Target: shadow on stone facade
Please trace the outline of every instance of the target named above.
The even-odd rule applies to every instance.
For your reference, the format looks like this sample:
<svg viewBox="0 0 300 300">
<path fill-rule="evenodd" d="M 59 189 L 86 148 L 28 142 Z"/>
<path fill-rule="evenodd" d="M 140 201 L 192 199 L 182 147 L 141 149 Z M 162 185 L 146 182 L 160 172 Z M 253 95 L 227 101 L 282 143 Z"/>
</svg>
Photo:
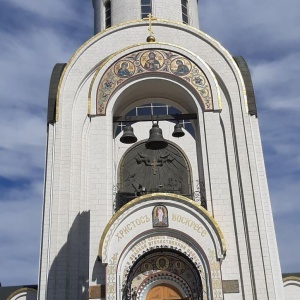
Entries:
<svg viewBox="0 0 300 300">
<path fill-rule="evenodd" d="M 105 267 L 102 263 L 98 257 L 95 261 L 93 269 L 92 278 L 93 282 L 97 282 L 95 283 L 103 285 L 105 284 L 105 277 L 103 277 L 105 273 Z"/>
<path fill-rule="evenodd" d="M 49 273 L 48 282 L 48 291 L 47 300 L 59 300 L 88 299 L 89 279 L 89 254 L 90 224 L 90 212 L 86 211 L 78 214 L 75 219 L 68 233 L 67 241 L 61 249 L 53 262 Z M 60 234 L 56 237 L 57 239 L 64 238 L 63 233 Z"/>
</svg>

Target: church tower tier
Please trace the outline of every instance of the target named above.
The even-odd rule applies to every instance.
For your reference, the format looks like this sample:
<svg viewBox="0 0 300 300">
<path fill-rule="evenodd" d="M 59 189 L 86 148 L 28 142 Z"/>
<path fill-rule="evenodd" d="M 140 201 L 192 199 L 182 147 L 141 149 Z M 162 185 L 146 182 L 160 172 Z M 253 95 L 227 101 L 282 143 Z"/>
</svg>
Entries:
<svg viewBox="0 0 300 300">
<path fill-rule="evenodd" d="M 284 300 L 280 265 L 262 152 L 255 99 L 248 66 L 242 57 L 233 57 L 216 41 L 198 29 L 197 0 L 157 0 L 116 0 L 106 1 L 94 0 L 96 34 L 76 51 L 67 64 L 57 64 L 54 68 L 50 84 L 48 118 L 48 137 L 39 287 L 39 300 L 75 300 L 79 299 L 124 300 L 184 299 L 195 300 Z"/>
<path fill-rule="evenodd" d="M 197 10 L 198 0 L 138 0 L 93 0 L 94 16 L 94 28 L 95 34 L 105 29 L 118 24 L 130 21 L 136 21 L 147 17 L 150 13 L 158 19 L 168 20 L 187 24 L 194 27 L 199 28 L 198 9 Z"/>
</svg>

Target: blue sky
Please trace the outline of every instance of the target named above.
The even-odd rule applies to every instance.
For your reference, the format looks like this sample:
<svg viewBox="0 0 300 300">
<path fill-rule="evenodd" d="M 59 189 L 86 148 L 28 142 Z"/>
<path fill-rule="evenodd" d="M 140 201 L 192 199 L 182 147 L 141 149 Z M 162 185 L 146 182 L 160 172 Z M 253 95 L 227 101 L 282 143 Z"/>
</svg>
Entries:
<svg viewBox="0 0 300 300">
<path fill-rule="evenodd" d="M 93 34 L 93 20 L 92 1 L 72 0 L 2 0 L 0 14 L 0 201 L 0 282 L 4 285 L 37 284 L 42 203 L 46 134 L 46 115 L 49 80 L 53 66 L 58 62 L 66 62 L 80 45 Z M 242 55 L 246 59 L 251 71 L 256 95 L 262 139 L 281 262 L 283 272 L 300 272 L 300 204 L 300 171 L 299 132 L 300 94 L 298 90 L 300 75 L 300 20 L 299 16 L 300 6 L 299 0 L 253 0 L 249 1 L 231 0 L 216 1 L 199 0 L 200 28 L 219 41 L 233 55 Z"/>
</svg>

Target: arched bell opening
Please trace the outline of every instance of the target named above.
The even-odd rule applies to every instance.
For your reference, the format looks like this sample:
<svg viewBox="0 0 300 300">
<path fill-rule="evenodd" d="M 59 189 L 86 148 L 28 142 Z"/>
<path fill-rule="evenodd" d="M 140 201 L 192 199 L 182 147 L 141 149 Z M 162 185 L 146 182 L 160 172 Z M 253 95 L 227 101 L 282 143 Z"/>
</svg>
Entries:
<svg viewBox="0 0 300 300">
<path fill-rule="evenodd" d="M 202 101 L 194 90 L 189 87 L 188 83 L 181 78 L 177 78 L 169 74 L 159 74 L 155 77 L 151 74 L 144 74 L 144 76 L 135 78 L 136 79 L 116 91 L 114 98 L 117 100 L 107 105 L 113 105 L 112 109 L 114 116 L 123 115 L 135 107 L 144 105 L 153 102 L 158 103 L 158 102 L 173 106 L 185 113 L 196 113 L 203 110 Z"/>
<path fill-rule="evenodd" d="M 117 210 L 131 200 L 144 194 L 160 192 L 180 194 L 196 201 L 206 208 L 206 198 L 204 184 L 204 170 L 200 137 L 199 120 L 203 118 L 202 112 L 203 108 L 199 97 L 182 78 L 174 80 L 174 76 L 166 74 L 162 77 L 157 78 L 150 74 L 142 78 L 129 79 L 127 83 L 115 93 L 112 100 L 109 104 L 112 114 L 114 126 L 113 130 L 115 165 L 115 190 L 114 209 Z M 163 147 L 155 149 L 146 146 L 151 137 L 150 129 L 156 124 L 163 129 L 161 135 L 166 142 Z M 130 152 L 130 159 L 124 162 L 125 156 L 137 146 L 141 147 L 135 152 Z M 187 156 L 191 159 L 193 169 L 192 171 Z M 185 149 L 181 151 L 174 150 L 177 145 L 181 145 L 177 149 Z M 130 143 L 136 143 L 129 150 Z M 178 168 L 174 167 L 174 163 L 178 164 Z M 145 145 L 137 144 L 136 140 Z M 126 164 L 128 171 L 124 171 Z M 193 155 L 190 149 L 194 149 Z M 189 154 L 184 155 L 184 151 Z M 140 171 L 144 168 L 144 172 Z"/>
<path fill-rule="evenodd" d="M 199 271 L 191 260 L 183 254 L 173 249 L 157 249 L 146 253 L 140 257 L 138 261 L 133 265 L 128 273 L 127 278 L 122 287 L 123 293 L 123 300 L 131 299 L 144 300 L 149 300 L 156 299 L 161 300 L 178 299 L 203 300 L 203 285 Z"/>
</svg>

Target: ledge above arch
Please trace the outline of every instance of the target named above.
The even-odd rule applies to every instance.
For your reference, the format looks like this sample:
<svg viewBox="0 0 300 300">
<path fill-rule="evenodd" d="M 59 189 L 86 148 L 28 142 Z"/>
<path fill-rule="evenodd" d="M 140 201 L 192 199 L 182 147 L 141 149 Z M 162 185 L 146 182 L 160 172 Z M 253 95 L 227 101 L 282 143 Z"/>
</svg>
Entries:
<svg viewBox="0 0 300 300">
<path fill-rule="evenodd" d="M 118 253 L 120 254 L 124 249 L 128 248 L 128 242 L 134 240 L 138 243 L 143 237 L 143 233 L 153 230 L 163 231 L 165 235 L 168 235 L 168 231 L 172 232 L 177 231 L 179 236 L 181 232 L 184 236 L 188 235 L 193 240 L 197 241 L 207 253 L 213 246 L 217 259 L 223 259 L 226 254 L 226 247 L 224 237 L 217 223 L 204 208 L 187 198 L 179 195 L 167 193 L 154 193 L 136 198 L 122 207 L 111 219 L 108 223 L 101 237 L 98 254 L 103 263 L 108 263 L 111 258 Z M 164 217 L 168 218 L 167 226 L 158 227 L 153 213 L 156 207 L 162 207 L 164 211 Z"/>
<path fill-rule="evenodd" d="M 283 276 L 283 281 L 284 285 L 289 284 L 293 282 L 295 282 L 299 284 L 300 286 L 300 273 L 299 275 L 295 275 Z"/>
</svg>

